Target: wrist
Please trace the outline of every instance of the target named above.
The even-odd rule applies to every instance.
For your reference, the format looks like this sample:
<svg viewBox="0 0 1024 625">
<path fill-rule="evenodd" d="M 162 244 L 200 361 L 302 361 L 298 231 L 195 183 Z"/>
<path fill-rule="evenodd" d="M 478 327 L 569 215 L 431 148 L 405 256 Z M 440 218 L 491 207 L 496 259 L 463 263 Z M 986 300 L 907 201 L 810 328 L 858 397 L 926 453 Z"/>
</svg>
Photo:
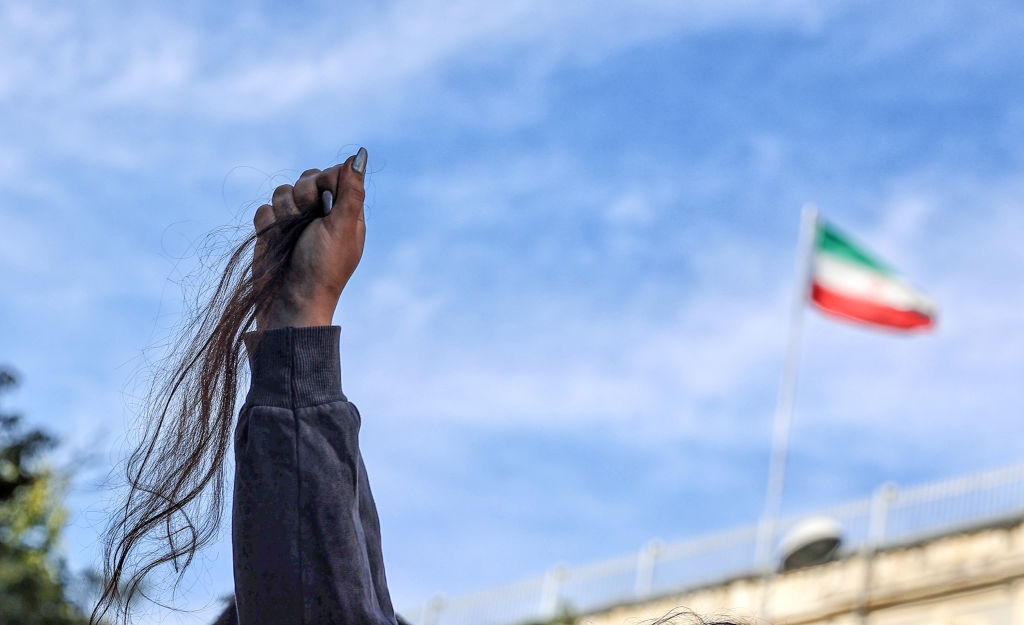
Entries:
<svg viewBox="0 0 1024 625">
<path fill-rule="evenodd" d="M 309 303 L 301 305 L 288 305 L 282 301 L 276 301 L 266 313 L 257 319 L 257 330 L 269 330 L 287 327 L 302 327 L 329 326 L 333 325 L 333 315 L 336 307 L 336 303 L 332 305 Z"/>
</svg>

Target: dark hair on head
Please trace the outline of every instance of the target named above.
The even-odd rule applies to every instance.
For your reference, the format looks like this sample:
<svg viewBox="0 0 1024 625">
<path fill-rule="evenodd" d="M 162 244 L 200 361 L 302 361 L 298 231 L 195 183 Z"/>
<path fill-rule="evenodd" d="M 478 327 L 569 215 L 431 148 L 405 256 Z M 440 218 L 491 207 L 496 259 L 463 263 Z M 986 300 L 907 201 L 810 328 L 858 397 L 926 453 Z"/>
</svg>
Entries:
<svg viewBox="0 0 1024 625">
<path fill-rule="evenodd" d="M 721 615 L 707 616 L 702 616 L 684 607 L 678 607 L 671 610 L 661 617 L 640 622 L 640 625 L 753 625 L 741 619 L 739 620 L 730 617 Z"/>
<path fill-rule="evenodd" d="M 716 616 L 710 618 L 701 616 L 688 609 L 680 607 L 672 610 L 661 617 L 640 622 L 639 625 L 752 625 L 742 620 L 734 620 L 728 617 Z M 212 625 L 237 625 L 237 616 L 235 610 L 235 601 L 232 595 L 226 608 Z M 580 623 L 580 620 L 569 613 L 548 622 L 554 623 L 559 622 Z M 395 614 L 397 625 L 412 625 L 399 614 Z"/>
<path fill-rule="evenodd" d="M 104 581 L 102 593 L 90 616 L 90 625 L 96 625 L 113 606 L 127 623 L 133 600 L 138 594 L 167 608 L 144 593 L 142 583 L 155 568 L 171 562 L 179 584 L 197 552 L 217 536 L 222 516 L 225 484 L 224 463 L 231 441 L 243 354 L 243 334 L 254 330 L 258 342 L 262 329 L 254 327 L 279 290 L 300 234 L 321 214 L 312 210 L 279 219 L 259 232 L 250 233 L 242 242 L 217 244 L 213 238 L 223 230 L 213 231 L 200 250 L 229 249 L 216 287 L 199 285 L 180 326 L 174 332 L 169 353 L 153 367 L 150 387 L 138 412 L 143 436 L 124 464 L 127 491 L 104 532 Z M 260 266 L 254 267 L 253 252 L 259 252 Z"/>
</svg>

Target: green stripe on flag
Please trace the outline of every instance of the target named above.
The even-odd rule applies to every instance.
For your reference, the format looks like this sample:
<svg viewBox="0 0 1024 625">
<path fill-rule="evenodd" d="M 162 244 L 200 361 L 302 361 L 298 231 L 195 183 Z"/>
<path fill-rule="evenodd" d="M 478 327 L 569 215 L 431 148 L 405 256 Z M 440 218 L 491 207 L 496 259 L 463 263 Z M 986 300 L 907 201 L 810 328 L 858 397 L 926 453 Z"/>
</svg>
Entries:
<svg viewBox="0 0 1024 625">
<path fill-rule="evenodd" d="M 819 225 L 816 246 L 819 253 L 827 253 L 847 261 L 863 265 L 884 274 L 896 274 L 893 270 L 881 261 L 853 243 L 844 235 L 832 226 L 822 221 Z"/>
</svg>

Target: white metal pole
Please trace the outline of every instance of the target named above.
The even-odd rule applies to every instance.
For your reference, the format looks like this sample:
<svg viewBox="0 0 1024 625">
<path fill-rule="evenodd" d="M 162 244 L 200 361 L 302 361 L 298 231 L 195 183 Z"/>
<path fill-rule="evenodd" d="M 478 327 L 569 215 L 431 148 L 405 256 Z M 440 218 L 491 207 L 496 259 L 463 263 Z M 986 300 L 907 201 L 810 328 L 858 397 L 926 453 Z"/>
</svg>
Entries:
<svg viewBox="0 0 1024 625">
<path fill-rule="evenodd" d="M 817 208 L 808 203 L 803 209 L 798 246 L 798 256 L 793 298 L 790 313 L 787 348 L 774 419 L 773 433 L 769 472 L 764 511 L 758 529 L 756 549 L 756 563 L 761 569 L 763 578 L 758 617 L 763 623 L 769 618 L 768 607 L 770 583 L 774 570 L 772 551 L 784 485 L 794 401 L 798 372 L 804 310 L 809 295 L 810 277 L 818 219 Z"/>
</svg>

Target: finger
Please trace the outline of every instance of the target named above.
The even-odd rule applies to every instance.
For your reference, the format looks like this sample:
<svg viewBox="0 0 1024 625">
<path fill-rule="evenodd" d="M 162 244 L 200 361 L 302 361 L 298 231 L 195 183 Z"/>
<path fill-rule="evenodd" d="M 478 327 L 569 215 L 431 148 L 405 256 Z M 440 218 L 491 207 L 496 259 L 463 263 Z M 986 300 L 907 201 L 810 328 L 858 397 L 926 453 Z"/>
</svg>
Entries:
<svg viewBox="0 0 1024 625">
<path fill-rule="evenodd" d="M 258 236 L 262 235 L 275 221 L 275 216 L 272 205 L 264 204 L 257 209 L 253 220 Z"/>
<path fill-rule="evenodd" d="M 364 183 L 366 160 L 366 151 L 362 147 L 358 153 L 341 164 L 328 169 L 320 173 L 317 178 L 317 188 L 321 191 L 331 191 L 334 196 L 334 204 L 332 212 L 325 219 L 329 227 L 355 221 L 364 222 L 363 209 L 365 196 Z"/>
<path fill-rule="evenodd" d="M 316 178 L 317 192 L 321 194 L 325 191 L 330 191 L 334 196 L 337 189 L 337 184 L 341 168 L 346 164 L 339 165 L 335 165 L 319 173 Z"/>
<path fill-rule="evenodd" d="M 298 216 L 300 212 L 295 202 L 293 195 L 293 186 L 286 184 L 277 187 L 274 192 L 272 198 L 273 209 L 276 219 Z"/>
<path fill-rule="evenodd" d="M 296 182 L 293 189 L 292 195 L 296 206 L 299 211 L 304 213 L 318 207 L 319 196 L 316 181 L 316 176 L 320 173 L 320 169 L 309 169 L 304 172 Z"/>
<path fill-rule="evenodd" d="M 261 260 L 268 241 L 270 237 L 267 232 L 270 227 L 274 225 L 275 219 L 272 205 L 263 204 L 256 212 L 253 220 L 257 235 L 254 254 L 254 267 L 259 264 Z"/>
<path fill-rule="evenodd" d="M 320 195 L 323 206 L 322 212 L 325 217 L 332 213 L 337 195 L 338 182 L 341 170 L 347 164 L 339 164 L 331 167 L 321 172 L 316 178 L 317 190 Z"/>
</svg>

